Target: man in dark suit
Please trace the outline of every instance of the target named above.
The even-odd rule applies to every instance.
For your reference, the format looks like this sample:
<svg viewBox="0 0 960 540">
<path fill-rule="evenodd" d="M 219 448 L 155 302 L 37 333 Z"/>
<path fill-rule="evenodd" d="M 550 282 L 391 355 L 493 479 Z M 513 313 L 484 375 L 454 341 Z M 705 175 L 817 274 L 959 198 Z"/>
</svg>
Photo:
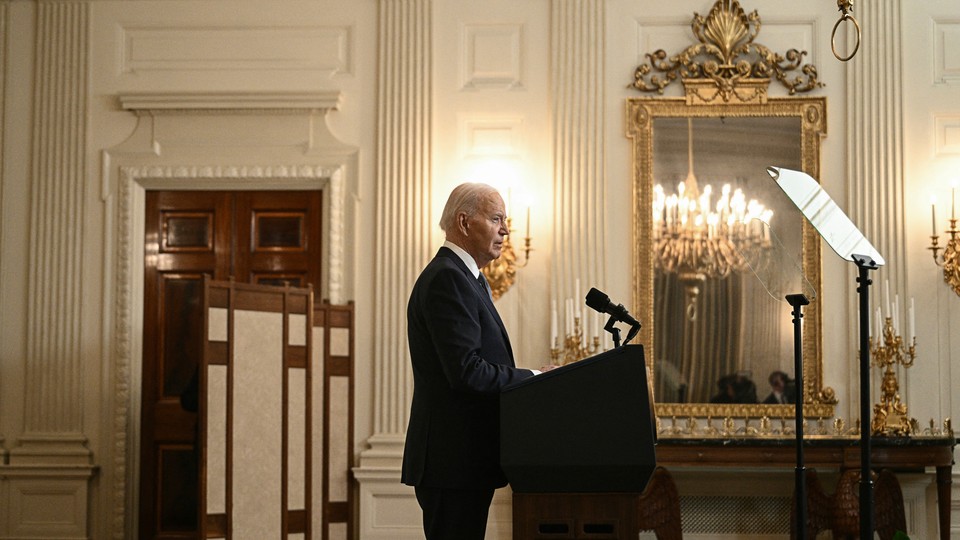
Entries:
<svg viewBox="0 0 960 540">
<path fill-rule="evenodd" d="M 465 183 L 453 189 L 439 221 L 447 240 L 418 278 L 407 306 L 408 338 L 414 377 L 414 392 L 403 458 L 402 483 L 413 486 L 423 513 L 424 531 L 428 540 L 483 540 L 489 507 L 495 489 L 507 485 L 499 463 L 499 391 L 509 384 L 534 376 L 535 371 L 516 368 L 510 343 L 480 269 L 499 256 L 507 230 L 504 202 L 498 192 L 486 184 Z"/>
</svg>

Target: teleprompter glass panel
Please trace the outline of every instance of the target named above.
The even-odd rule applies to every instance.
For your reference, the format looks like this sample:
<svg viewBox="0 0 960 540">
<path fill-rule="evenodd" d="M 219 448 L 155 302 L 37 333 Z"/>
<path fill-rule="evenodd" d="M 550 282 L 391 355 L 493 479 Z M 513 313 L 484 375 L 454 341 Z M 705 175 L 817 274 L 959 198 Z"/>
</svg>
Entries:
<svg viewBox="0 0 960 540">
<path fill-rule="evenodd" d="M 254 217 L 254 237 L 256 250 L 287 250 L 294 249 L 299 250 L 304 248 L 304 233 L 305 215 L 300 212 L 257 212 Z"/>
<path fill-rule="evenodd" d="M 195 251 L 212 249 L 213 213 L 208 213 L 163 212 L 163 230 L 162 247 L 163 251 Z"/>
</svg>

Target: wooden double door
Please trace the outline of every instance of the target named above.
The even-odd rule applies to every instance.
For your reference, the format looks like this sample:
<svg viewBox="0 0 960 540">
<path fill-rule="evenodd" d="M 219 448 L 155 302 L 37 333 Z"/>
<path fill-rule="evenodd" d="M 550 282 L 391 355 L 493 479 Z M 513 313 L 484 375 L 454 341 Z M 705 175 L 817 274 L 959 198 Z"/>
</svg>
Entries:
<svg viewBox="0 0 960 540">
<path fill-rule="evenodd" d="M 144 303 L 144 333 L 143 338 L 139 539 L 197 538 L 198 525 L 197 372 L 203 340 L 200 307 L 204 274 L 214 279 L 271 285 L 312 286 L 319 292 L 322 262 L 321 229 L 322 191 L 228 191 L 148 191 L 146 197 Z"/>
</svg>

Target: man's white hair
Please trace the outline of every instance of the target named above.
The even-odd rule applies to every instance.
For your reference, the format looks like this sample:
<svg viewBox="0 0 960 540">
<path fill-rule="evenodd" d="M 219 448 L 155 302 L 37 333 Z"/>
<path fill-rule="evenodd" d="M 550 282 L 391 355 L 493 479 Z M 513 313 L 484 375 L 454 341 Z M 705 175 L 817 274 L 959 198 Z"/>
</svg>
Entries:
<svg viewBox="0 0 960 540">
<path fill-rule="evenodd" d="M 442 230 L 448 233 L 456 228 L 456 216 L 462 212 L 471 217 L 478 212 L 482 203 L 493 194 L 498 194 L 497 190 L 488 184 L 467 182 L 459 185 L 453 189 L 444 207 L 439 224 Z"/>
</svg>

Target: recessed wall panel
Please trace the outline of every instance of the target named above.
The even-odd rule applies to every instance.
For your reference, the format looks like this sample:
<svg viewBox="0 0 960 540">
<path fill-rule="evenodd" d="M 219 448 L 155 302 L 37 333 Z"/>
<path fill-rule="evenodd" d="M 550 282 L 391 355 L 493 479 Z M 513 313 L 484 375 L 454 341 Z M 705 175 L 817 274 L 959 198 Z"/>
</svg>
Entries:
<svg viewBox="0 0 960 540">
<path fill-rule="evenodd" d="M 943 156 L 960 155 L 960 116 L 937 116 L 934 123 L 936 147 L 936 156 Z"/>
<path fill-rule="evenodd" d="M 522 87 L 522 24 L 471 24 L 463 27 L 462 46 L 462 89 L 483 89 L 488 88 L 509 89 Z"/>
<path fill-rule="evenodd" d="M 933 25 L 934 47 L 934 79 L 935 83 L 960 84 L 960 21 L 935 21 Z"/>
<path fill-rule="evenodd" d="M 275 70 L 298 70 L 327 72 L 331 74 L 348 73 L 352 71 L 350 29 L 346 27 L 254 27 L 126 26 L 121 29 L 122 56 L 121 73 L 212 70 L 218 71 Z"/>
</svg>

